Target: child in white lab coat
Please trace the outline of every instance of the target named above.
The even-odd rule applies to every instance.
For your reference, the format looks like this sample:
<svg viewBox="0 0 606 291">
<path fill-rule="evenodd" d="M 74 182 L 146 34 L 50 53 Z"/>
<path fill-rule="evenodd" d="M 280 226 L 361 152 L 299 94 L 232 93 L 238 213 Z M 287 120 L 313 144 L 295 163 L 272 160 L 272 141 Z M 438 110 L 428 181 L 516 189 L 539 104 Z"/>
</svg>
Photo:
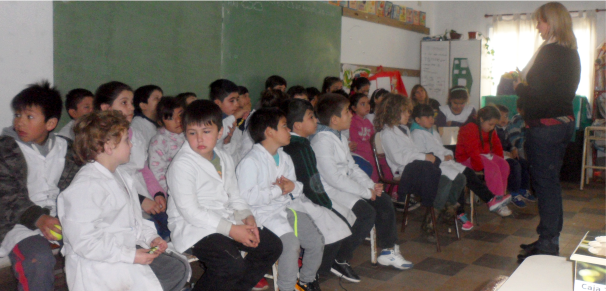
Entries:
<svg viewBox="0 0 606 291">
<path fill-rule="evenodd" d="M 311 138 L 311 145 L 317 158 L 317 165 L 323 186 L 330 199 L 337 202 L 333 206 L 341 214 L 347 213 L 349 209 L 355 214 L 356 220 L 352 227 L 352 240 L 342 244 L 341 251 L 346 250 L 351 253 L 362 241 L 372 228 L 373 223 L 376 227 L 378 248 L 382 249 L 378 258 L 378 264 L 394 267 L 401 270 L 412 268 L 413 264 L 405 259 L 401 254 L 397 245 L 397 234 L 394 208 L 390 196 L 383 193 L 383 185 L 374 183 L 355 163 L 349 148 L 347 139 L 342 135 L 342 131 L 350 128 L 352 114 L 349 108 L 349 100 L 343 96 L 329 93 L 321 96 L 315 108 L 321 124 L 318 128 L 318 133 Z M 355 273 L 347 261 L 335 260 L 331 272 L 354 282 L 359 282 L 359 278 Z"/>
<path fill-rule="evenodd" d="M 187 142 L 183 145 L 171 163 L 167 172 L 167 179 L 169 195 L 168 207 L 169 225 L 172 242 L 180 253 L 192 247 L 192 252 L 206 267 L 204 274 L 196 283 L 194 290 L 250 290 L 264 275 L 281 254 L 282 246 L 280 239 L 267 228 L 260 229 L 247 203 L 240 195 L 232 157 L 215 147 L 222 134 L 222 112 L 218 105 L 208 100 L 195 100 L 185 110 L 182 118 Z M 240 251 L 247 251 L 245 259 L 240 255 Z"/>
<path fill-rule="evenodd" d="M 129 162 L 131 146 L 127 132 L 129 123 L 123 115 L 115 111 L 92 112 L 79 119 L 74 128 L 75 138 L 75 151 L 81 163 L 85 164 L 75 177 L 71 185 L 60 194 L 57 202 L 58 216 L 63 225 L 64 245 L 62 252 L 66 258 L 66 276 L 69 290 L 181 290 L 190 276 L 190 268 L 186 259 L 174 253 L 165 253 L 168 244 L 157 234 L 152 222 L 142 219 L 138 196 L 134 188 L 132 177 L 117 166 Z"/>
<path fill-rule="evenodd" d="M 68 186 L 79 169 L 73 154 L 71 141 L 56 136 L 52 131 L 60 118 L 62 103 L 60 93 L 47 82 L 28 86 L 13 98 L 11 105 L 14 114 L 12 126 L 3 129 L 0 139 L 0 212 L 3 216 L 0 220 L 0 257 L 9 256 L 15 276 L 18 278 L 19 290 L 29 289 L 46 291 L 54 290 L 54 273 L 55 259 L 52 253 L 49 242 L 59 240 L 51 231 L 61 235 L 61 224 L 56 217 L 56 199 L 59 192 Z"/>
<path fill-rule="evenodd" d="M 282 148 L 290 143 L 290 133 L 284 113 L 276 108 L 261 108 L 251 118 L 249 131 L 255 144 L 251 150 L 242 160 L 237 169 L 238 184 L 243 198 L 249 203 L 260 224 L 268 228 L 282 240 L 283 248 L 278 267 L 278 287 L 282 290 L 318 290 L 319 286 L 315 276 L 322 261 L 325 237 L 332 243 L 345 237 L 350 234 L 338 234 L 338 226 L 342 225 L 346 229 L 339 217 L 324 207 L 314 204 L 303 194 L 303 184 L 297 181 L 293 162 L 290 157 Z M 298 262 L 301 247 L 305 249 L 302 267 L 299 271 Z M 300 279 L 297 283 L 297 272 Z"/>
</svg>

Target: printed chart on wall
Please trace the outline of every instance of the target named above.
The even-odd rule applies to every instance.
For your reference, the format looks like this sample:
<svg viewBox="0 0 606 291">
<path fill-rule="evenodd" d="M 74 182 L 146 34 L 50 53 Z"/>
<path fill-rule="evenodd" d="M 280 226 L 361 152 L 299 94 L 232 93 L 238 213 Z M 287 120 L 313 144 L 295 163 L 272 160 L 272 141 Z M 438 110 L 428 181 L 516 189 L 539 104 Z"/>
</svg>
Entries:
<svg viewBox="0 0 606 291">
<path fill-rule="evenodd" d="M 448 95 L 449 77 L 449 42 L 441 42 L 436 41 L 432 42 L 421 42 L 421 69 L 420 82 L 426 89 L 429 97 L 433 98 L 444 104 Z"/>
</svg>

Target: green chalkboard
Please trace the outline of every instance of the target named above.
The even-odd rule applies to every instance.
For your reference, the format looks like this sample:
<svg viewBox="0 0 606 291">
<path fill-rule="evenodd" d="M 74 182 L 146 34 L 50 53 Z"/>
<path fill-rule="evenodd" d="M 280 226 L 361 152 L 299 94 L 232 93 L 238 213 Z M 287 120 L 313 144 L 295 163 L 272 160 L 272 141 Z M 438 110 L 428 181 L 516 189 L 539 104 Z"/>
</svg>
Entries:
<svg viewBox="0 0 606 291">
<path fill-rule="evenodd" d="M 223 3 L 224 15 L 222 76 L 248 88 L 254 103 L 259 97 L 267 77 L 274 74 L 280 75 L 287 80 L 288 86 L 297 85 L 321 87 L 324 76 L 338 76 L 340 71 L 341 31 L 341 8 L 321 2 L 247 1 L 229 1 Z"/>
<path fill-rule="evenodd" d="M 53 3 L 54 15 L 54 81 L 63 94 L 74 88 L 81 87 L 94 91 L 100 84 L 112 80 L 122 81 L 134 88 L 148 84 L 155 84 L 162 87 L 166 95 L 172 95 L 186 91 L 192 91 L 201 96 L 207 96 L 209 83 L 220 77 L 221 59 L 221 2 L 78 2 L 65 1 Z M 64 113 L 62 125 L 69 117 Z"/>
<path fill-rule="evenodd" d="M 319 86 L 326 75 L 338 76 L 340 67 L 341 8 L 320 2 L 123 2 L 79 2 L 64 1 L 53 3 L 54 15 L 54 82 L 64 94 L 71 89 L 80 87 L 94 91 L 100 84 L 112 80 L 122 81 L 135 88 L 148 84 L 156 84 L 163 88 L 166 95 L 172 95 L 186 91 L 192 91 L 202 98 L 208 98 L 208 85 L 215 79 L 226 78 L 249 88 L 253 101 L 257 100 L 267 77 L 276 74 L 285 77 L 290 85 Z M 64 114 L 60 127 L 70 119 Z"/>
</svg>

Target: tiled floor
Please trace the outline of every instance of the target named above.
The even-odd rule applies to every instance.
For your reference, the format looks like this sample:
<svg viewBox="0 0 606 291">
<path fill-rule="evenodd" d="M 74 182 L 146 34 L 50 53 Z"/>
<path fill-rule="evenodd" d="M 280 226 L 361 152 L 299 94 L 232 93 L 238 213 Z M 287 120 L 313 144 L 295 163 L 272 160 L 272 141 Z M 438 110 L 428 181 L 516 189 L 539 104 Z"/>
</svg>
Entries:
<svg viewBox="0 0 606 291">
<path fill-rule="evenodd" d="M 459 290 L 472 291 L 481 290 L 492 280 L 501 275 L 509 276 L 518 266 L 516 260 L 520 244 L 534 241 L 537 237 L 535 230 L 539 220 L 536 203 L 529 203 L 528 207 L 520 209 L 510 204 L 513 213 L 512 217 L 502 218 L 489 212 L 484 204 L 477 207 L 478 213 L 477 218 L 480 224 L 471 231 L 462 233 L 462 240 L 457 240 L 453 229 L 448 234 L 448 225 L 439 224 L 442 252 L 437 254 L 435 245 L 425 240 L 420 234 L 421 219 L 424 209 L 419 209 L 411 212 L 405 235 L 400 233 L 400 247 L 404 257 L 415 264 L 414 268 L 404 271 L 378 266 L 372 266 L 370 262 L 370 248 L 367 242 L 358 248 L 351 263 L 362 278 L 361 282 L 357 284 L 341 281 L 333 276 L 322 279 L 321 287 L 323 291 L 354 290 L 364 291 L 371 290 Z M 568 258 L 587 230 L 604 230 L 606 222 L 605 205 L 606 207 L 604 183 L 592 183 L 582 191 L 578 190 L 578 183 L 564 183 L 564 228 L 561 235 L 560 244 L 561 256 Z M 9 269 L 0 270 L 0 290 L 14 290 L 15 283 Z M 63 274 L 58 274 L 57 290 L 65 290 Z M 194 278 L 200 275 L 201 269 L 194 262 Z M 401 214 L 398 214 L 398 227 L 401 222 Z"/>
</svg>

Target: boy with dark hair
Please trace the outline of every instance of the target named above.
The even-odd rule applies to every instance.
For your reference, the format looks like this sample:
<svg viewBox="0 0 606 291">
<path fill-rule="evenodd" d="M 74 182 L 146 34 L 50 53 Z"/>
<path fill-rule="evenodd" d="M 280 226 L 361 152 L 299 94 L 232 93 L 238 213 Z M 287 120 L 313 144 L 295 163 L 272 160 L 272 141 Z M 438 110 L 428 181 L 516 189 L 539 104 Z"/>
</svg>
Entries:
<svg viewBox="0 0 606 291">
<path fill-rule="evenodd" d="M 249 290 L 259 281 L 281 254 L 282 245 L 278 237 L 266 228 L 259 229 L 249 206 L 241 196 L 235 176 L 235 168 L 232 158 L 225 152 L 215 147 L 223 131 L 222 112 L 219 106 L 209 100 L 195 100 L 184 110 L 183 121 L 187 143 L 183 145 L 173 160 L 167 172 L 167 180 L 169 192 L 168 215 L 172 241 L 177 251 L 183 252 L 192 247 L 192 253 L 205 264 L 206 270 L 195 285 L 194 290 Z M 246 257 L 242 258 L 240 251 L 247 251 Z"/>
<path fill-rule="evenodd" d="M 337 206 L 342 212 L 338 212 L 333 206 L 334 203 L 330 198 L 325 191 L 318 171 L 316 157 L 308 139 L 308 137 L 316 133 L 317 125 L 317 120 L 310 102 L 303 100 L 293 99 L 282 104 L 281 108 L 286 113 L 287 125 L 291 130 L 291 143 L 283 148 L 284 152 L 290 155 L 293 161 L 297 180 L 303 184 L 303 194 L 314 203 L 332 211 L 342 219 L 335 228 L 335 234 L 342 234 L 351 233 L 349 226 L 355 222 L 356 218 L 352 211 L 343 206 Z M 342 240 L 333 242 L 326 242 L 322 263 L 318 272 L 322 276 L 328 275 L 335 259 L 339 261 L 345 261 L 352 257 L 352 254 L 348 254 L 340 251 L 341 245 L 348 240 L 364 239 L 366 236 L 365 232 L 360 234 L 364 237 L 358 238 L 351 236 L 347 237 Z"/>
<path fill-rule="evenodd" d="M 303 86 L 297 85 L 295 86 L 293 86 L 288 89 L 287 93 L 291 99 L 301 99 L 309 101 L 309 97 L 307 92 L 305 88 Z"/>
<path fill-rule="evenodd" d="M 255 145 L 237 167 L 238 182 L 242 195 L 250 204 L 260 223 L 279 236 L 283 244 L 283 251 L 279 260 L 278 283 L 280 290 L 319 290 L 316 274 L 321 264 L 325 242 L 331 244 L 350 235 L 349 231 L 339 217 L 328 209 L 314 203 L 301 194 L 303 187 L 302 183 L 297 182 L 293 161 L 281 148 L 290 143 L 290 135 L 286 119 L 283 112 L 277 108 L 261 108 L 251 118 L 250 133 Z M 299 273 L 300 280 L 295 286 L 298 268 L 297 261 L 301 246 L 305 251 L 302 268 Z"/>
<path fill-rule="evenodd" d="M 510 141 L 509 133 L 507 129 L 509 124 L 509 110 L 506 106 L 498 104 L 500 105 L 496 105 L 501 114 L 501 119 L 495 128 L 503 149 L 505 158 L 509 165 L 510 169 L 510 173 L 508 179 L 507 187 L 510 192 L 512 203 L 520 208 L 526 207 L 525 201 L 531 202 L 535 202 L 536 198 L 529 193 L 530 180 L 529 167 L 528 161 L 520 156 L 517 147 L 514 147 Z"/>
<path fill-rule="evenodd" d="M 400 253 L 397 243 L 397 235 L 394 206 L 389 195 L 382 195 L 383 185 L 374 183 L 355 163 L 351 155 L 347 140 L 340 132 L 349 129 L 353 115 L 349 109 L 349 102 L 347 98 L 336 94 L 329 93 L 322 96 L 317 105 L 317 113 L 321 124 L 318 128 L 318 132 L 311 140 L 311 145 L 318 159 L 318 168 L 325 191 L 334 203 L 332 207 L 341 213 L 345 213 L 350 210 L 354 213 L 357 220 L 361 220 L 363 225 L 356 225 L 358 221 L 351 226 L 354 239 L 342 244 L 340 251 L 351 254 L 369 232 L 374 224 L 377 231 L 377 244 L 382 250 L 378 259 L 379 264 L 393 266 L 399 269 L 408 269 L 412 267 L 412 263 L 404 259 Z M 351 269 L 347 261 L 335 260 L 331 271 L 338 275 L 346 275 L 338 270 Z M 339 205 L 343 205 L 346 209 L 338 209 Z"/>
<path fill-rule="evenodd" d="M 268 77 L 265 82 L 265 88 L 268 89 L 281 90 L 279 91 L 285 92 L 287 85 L 287 81 L 282 77 L 277 75 L 273 75 L 269 77 Z"/>
<path fill-rule="evenodd" d="M 0 222 L 0 257 L 9 256 L 14 272 L 18 279 L 19 289 L 42 290 L 53 290 L 55 260 L 48 242 L 61 240 L 50 232 L 61 234 L 61 224 L 56 217 L 56 200 L 58 193 L 68 187 L 79 168 L 73 154 L 71 142 L 52 133 L 61 116 L 62 104 L 60 93 L 46 81 L 27 87 L 13 98 L 11 106 L 14 113 L 13 126 L 4 128 L 0 137 L 0 212 L 3 218 Z"/>
<path fill-rule="evenodd" d="M 73 141 L 75 137 L 74 135 L 73 128 L 76 119 L 93 111 L 93 103 L 94 97 L 93 93 L 88 90 L 80 88 L 75 89 L 67 93 L 65 103 L 65 107 L 69 115 L 72 120 L 65 125 L 57 134 L 58 135 L 68 138 Z"/>
<path fill-rule="evenodd" d="M 197 96 L 195 93 L 191 92 L 186 92 L 178 94 L 176 97 L 175 97 L 177 101 L 182 107 L 182 108 L 186 108 L 190 103 L 196 100 L 197 100 Z"/>
<path fill-rule="evenodd" d="M 135 115 L 131 123 L 131 128 L 140 133 L 143 137 L 145 146 L 147 147 L 152 137 L 156 135 L 158 126 L 156 112 L 157 105 L 163 95 L 163 91 L 159 86 L 153 85 L 146 85 L 135 89 L 133 97 L 133 105 L 135 109 Z"/>
<path fill-rule="evenodd" d="M 226 79 L 219 79 L 209 84 L 210 92 L 209 94 L 210 100 L 214 102 L 221 109 L 223 118 L 222 125 L 224 129 L 223 133 L 217 144 L 218 148 L 222 149 L 232 156 L 235 165 L 237 165 L 240 159 L 240 150 L 242 135 L 242 131 L 237 128 L 236 118 L 234 115 L 239 107 L 238 103 L 239 89 L 237 85 L 231 81 Z"/>
</svg>

